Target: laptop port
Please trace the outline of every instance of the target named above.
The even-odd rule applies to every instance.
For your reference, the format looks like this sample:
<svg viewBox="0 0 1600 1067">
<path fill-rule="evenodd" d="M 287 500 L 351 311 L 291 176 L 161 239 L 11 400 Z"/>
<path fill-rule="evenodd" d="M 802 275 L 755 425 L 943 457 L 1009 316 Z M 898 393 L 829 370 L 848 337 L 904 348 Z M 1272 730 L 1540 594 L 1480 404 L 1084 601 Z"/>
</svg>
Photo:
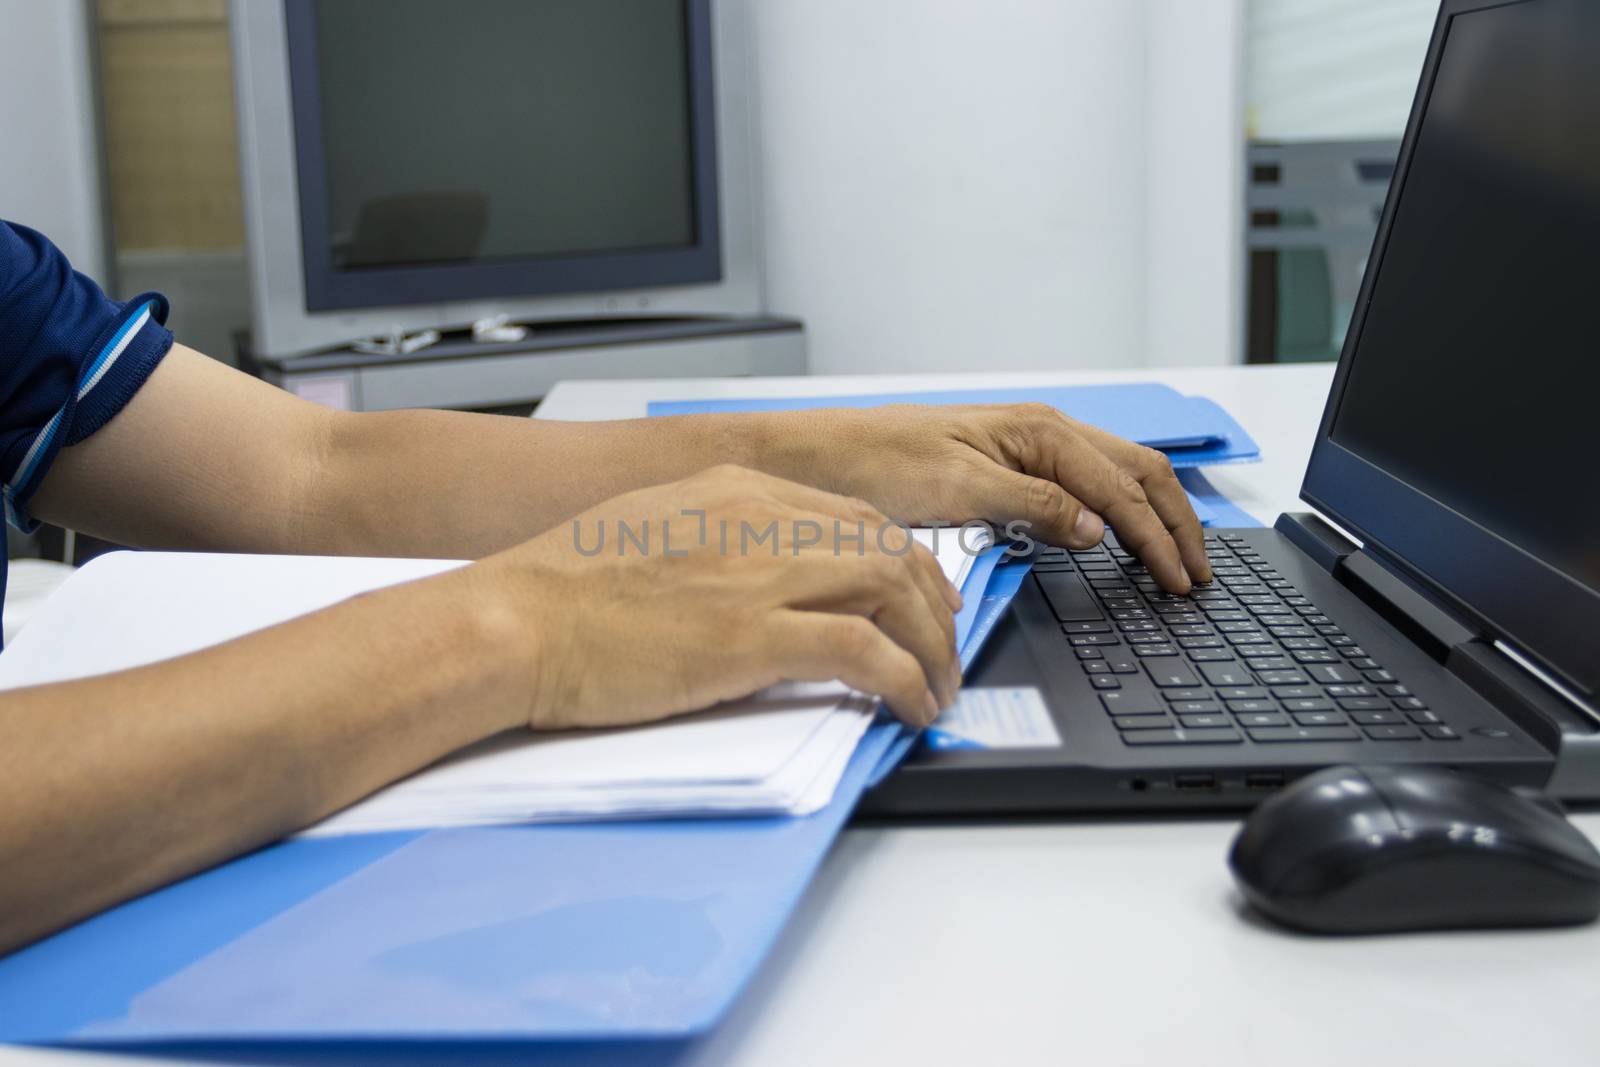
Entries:
<svg viewBox="0 0 1600 1067">
<path fill-rule="evenodd" d="M 1175 789 L 1181 792 L 1214 792 L 1217 788 L 1217 782 L 1215 776 L 1210 774 L 1185 774 L 1175 776 L 1173 781 Z"/>
<path fill-rule="evenodd" d="M 1280 772 L 1263 772 L 1261 773 L 1250 773 L 1245 776 L 1245 786 L 1247 790 L 1256 791 L 1272 791 L 1280 789 L 1286 784 L 1286 776 Z"/>
</svg>

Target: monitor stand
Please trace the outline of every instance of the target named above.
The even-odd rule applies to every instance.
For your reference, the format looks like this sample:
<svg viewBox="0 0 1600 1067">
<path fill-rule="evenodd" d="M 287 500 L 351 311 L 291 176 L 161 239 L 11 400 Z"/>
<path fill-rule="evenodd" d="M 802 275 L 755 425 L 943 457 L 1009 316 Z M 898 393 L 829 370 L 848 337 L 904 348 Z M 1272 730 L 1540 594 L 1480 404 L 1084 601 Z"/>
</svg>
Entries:
<svg viewBox="0 0 1600 1067">
<path fill-rule="evenodd" d="M 446 334 L 439 342 L 409 354 L 364 354 L 348 348 L 307 355 L 274 357 L 252 352 L 246 338 L 239 338 L 239 367 L 297 395 L 342 410 L 384 410 L 415 407 L 497 409 L 535 403 L 562 379 L 589 379 L 796 375 L 807 372 L 804 331 L 800 320 L 769 316 L 721 316 L 577 321 L 532 325 L 526 337 L 516 342 L 477 342 L 468 331 Z"/>
</svg>

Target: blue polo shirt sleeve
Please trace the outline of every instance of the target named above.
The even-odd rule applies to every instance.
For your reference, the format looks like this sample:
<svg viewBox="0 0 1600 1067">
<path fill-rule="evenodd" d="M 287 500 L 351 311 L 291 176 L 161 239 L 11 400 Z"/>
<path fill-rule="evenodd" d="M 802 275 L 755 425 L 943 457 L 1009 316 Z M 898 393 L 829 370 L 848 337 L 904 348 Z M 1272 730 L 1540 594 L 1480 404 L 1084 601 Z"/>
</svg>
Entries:
<svg viewBox="0 0 1600 1067">
<path fill-rule="evenodd" d="M 0 219 L 0 470 L 6 519 L 27 532 L 39 524 L 28 514 L 28 503 L 61 450 L 87 438 L 117 414 L 141 386 L 172 345 L 172 334 L 164 328 L 169 306 L 161 294 L 147 293 L 126 302 L 111 301 L 94 281 L 73 270 L 65 256 L 41 233 Z"/>
</svg>

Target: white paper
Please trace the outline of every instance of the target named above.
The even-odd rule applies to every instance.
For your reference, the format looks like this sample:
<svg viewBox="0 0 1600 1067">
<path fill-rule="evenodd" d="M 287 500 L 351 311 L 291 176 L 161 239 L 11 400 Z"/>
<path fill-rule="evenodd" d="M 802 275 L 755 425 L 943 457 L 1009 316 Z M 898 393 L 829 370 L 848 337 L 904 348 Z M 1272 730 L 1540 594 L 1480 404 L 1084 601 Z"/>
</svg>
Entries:
<svg viewBox="0 0 1600 1067">
<path fill-rule="evenodd" d="M 538 821 L 727 814 L 810 813 L 827 804 L 873 714 L 873 701 L 834 683 L 786 683 L 714 709 L 638 727 L 545 734 L 514 732 L 485 740 L 367 798 L 305 832 L 319 834 Z M 113 553 L 80 569 L 51 597 L 0 660 L 0 689 L 63 680 L 136 666 L 204 648 L 321 608 L 362 592 L 439 573 L 463 564 L 447 561 L 161 553 Z M 934 551 L 944 573 L 958 588 L 982 544 L 946 529 L 914 531 L 914 537 Z"/>
</svg>

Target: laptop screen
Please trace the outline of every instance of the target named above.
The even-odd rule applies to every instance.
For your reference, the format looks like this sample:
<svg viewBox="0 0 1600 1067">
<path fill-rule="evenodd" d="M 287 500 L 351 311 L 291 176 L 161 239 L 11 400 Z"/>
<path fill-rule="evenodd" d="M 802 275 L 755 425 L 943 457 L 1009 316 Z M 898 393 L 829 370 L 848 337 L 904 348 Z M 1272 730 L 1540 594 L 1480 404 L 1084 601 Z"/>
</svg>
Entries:
<svg viewBox="0 0 1600 1067">
<path fill-rule="evenodd" d="M 1435 77 L 1396 204 L 1358 338 L 1346 355 L 1348 371 L 1329 431 L 1333 442 L 1592 590 L 1600 591 L 1600 127 L 1600 1 L 1532 0 L 1526 3 L 1459 12 L 1448 23 Z"/>
</svg>

